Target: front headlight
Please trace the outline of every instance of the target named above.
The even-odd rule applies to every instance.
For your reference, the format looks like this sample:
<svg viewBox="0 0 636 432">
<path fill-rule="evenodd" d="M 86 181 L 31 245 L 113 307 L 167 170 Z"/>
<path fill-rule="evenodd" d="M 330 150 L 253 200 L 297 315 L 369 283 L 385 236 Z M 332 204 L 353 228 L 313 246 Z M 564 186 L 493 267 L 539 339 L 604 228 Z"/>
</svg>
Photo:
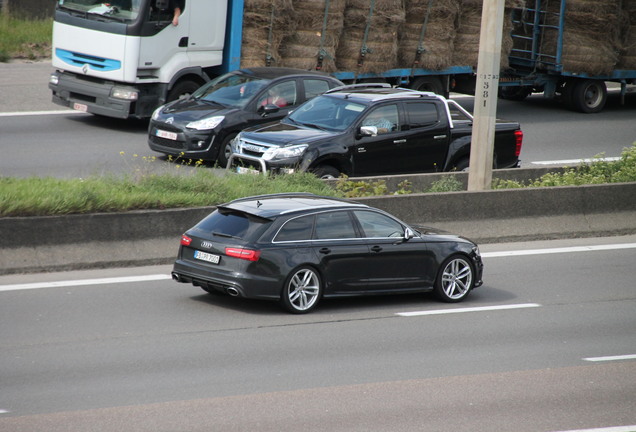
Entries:
<svg viewBox="0 0 636 432">
<path fill-rule="evenodd" d="M 111 97 L 124 100 L 135 101 L 138 99 L 138 92 L 134 89 L 119 87 L 114 87 L 111 92 Z"/>
<path fill-rule="evenodd" d="M 49 83 L 53 85 L 58 85 L 59 83 L 59 76 L 57 75 L 58 74 L 52 73 L 49 79 Z"/>
<path fill-rule="evenodd" d="M 215 116 L 206 118 L 188 123 L 186 126 L 187 128 L 199 130 L 210 130 L 216 127 L 224 120 L 224 116 Z"/>
<path fill-rule="evenodd" d="M 300 157 L 304 153 L 308 146 L 308 144 L 301 144 L 288 147 L 276 147 L 268 149 L 263 155 L 263 159 L 269 161 L 279 159 L 286 159 Z"/>
<path fill-rule="evenodd" d="M 152 114 L 151 119 L 156 121 L 161 111 L 164 106 L 159 106 L 161 107 L 156 108 Z"/>
</svg>

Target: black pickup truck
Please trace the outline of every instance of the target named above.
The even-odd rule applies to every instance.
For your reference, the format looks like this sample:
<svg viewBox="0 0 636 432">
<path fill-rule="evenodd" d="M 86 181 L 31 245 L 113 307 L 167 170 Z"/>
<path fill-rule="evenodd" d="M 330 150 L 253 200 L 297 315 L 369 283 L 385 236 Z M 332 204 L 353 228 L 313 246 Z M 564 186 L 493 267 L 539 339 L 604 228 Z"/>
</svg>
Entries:
<svg viewBox="0 0 636 432">
<path fill-rule="evenodd" d="M 455 102 L 432 93 L 379 85 L 367 86 L 348 86 L 331 90 L 303 104 L 281 121 L 244 130 L 234 139 L 227 169 L 242 173 L 261 172 L 288 173 L 299 171 L 309 171 L 322 178 L 337 177 L 341 174 L 360 176 L 464 170 L 469 166 L 472 116 Z M 519 123 L 498 121 L 496 125 L 494 153 L 494 168 L 518 167 L 523 135 Z"/>
</svg>

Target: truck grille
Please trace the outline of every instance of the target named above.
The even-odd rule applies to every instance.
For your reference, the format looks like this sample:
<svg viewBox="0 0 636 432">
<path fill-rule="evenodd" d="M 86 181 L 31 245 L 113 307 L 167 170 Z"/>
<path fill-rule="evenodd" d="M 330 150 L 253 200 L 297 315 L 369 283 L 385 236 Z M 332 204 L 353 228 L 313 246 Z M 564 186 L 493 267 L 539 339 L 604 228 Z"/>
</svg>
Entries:
<svg viewBox="0 0 636 432">
<path fill-rule="evenodd" d="M 238 146 L 238 152 L 244 155 L 256 157 L 262 157 L 265 152 L 270 148 L 275 146 L 269 144 L 251 140 L 240 139 Z"/>
</svg>

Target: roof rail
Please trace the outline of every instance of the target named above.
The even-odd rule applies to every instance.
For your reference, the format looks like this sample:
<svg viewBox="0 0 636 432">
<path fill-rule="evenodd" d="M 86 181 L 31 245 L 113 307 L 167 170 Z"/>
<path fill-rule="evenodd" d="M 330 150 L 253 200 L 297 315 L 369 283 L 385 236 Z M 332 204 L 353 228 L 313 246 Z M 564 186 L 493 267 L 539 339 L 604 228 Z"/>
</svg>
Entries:
<svg viewBox="0 0 636 432">
<path fill-rule="evenodd" d="M 352 84 L 336 87 L 325 92 L 325 94 L 333 93 L 333 92 L 349 90 L 363 89 L 386 88 L 392 88 L 391 84 L 385 83 L 359 83 L 357 84 Z"/>
</svg>

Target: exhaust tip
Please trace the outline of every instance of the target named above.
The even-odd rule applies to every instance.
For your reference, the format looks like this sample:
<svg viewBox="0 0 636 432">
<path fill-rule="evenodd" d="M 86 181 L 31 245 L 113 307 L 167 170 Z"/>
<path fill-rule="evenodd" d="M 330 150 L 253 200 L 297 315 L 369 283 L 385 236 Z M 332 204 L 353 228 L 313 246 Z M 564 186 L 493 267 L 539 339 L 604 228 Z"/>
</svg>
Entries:
<svg viewBox="0 0 636 432">
<path fill-rule="evenodd" d="M 227 294 L 228 294 L 231 296 L 235 297 L 239 296 L 239 293 L 237 289 L 233 287 L 228 287 L 226 290 Z"/>
<path fill-rule="evenodd" d="M 172 274 L 171 272 L 172 279 L 178 282 L 182 282 L 181 278 L 179 274 L 173 272 Z"/>
</svg>

